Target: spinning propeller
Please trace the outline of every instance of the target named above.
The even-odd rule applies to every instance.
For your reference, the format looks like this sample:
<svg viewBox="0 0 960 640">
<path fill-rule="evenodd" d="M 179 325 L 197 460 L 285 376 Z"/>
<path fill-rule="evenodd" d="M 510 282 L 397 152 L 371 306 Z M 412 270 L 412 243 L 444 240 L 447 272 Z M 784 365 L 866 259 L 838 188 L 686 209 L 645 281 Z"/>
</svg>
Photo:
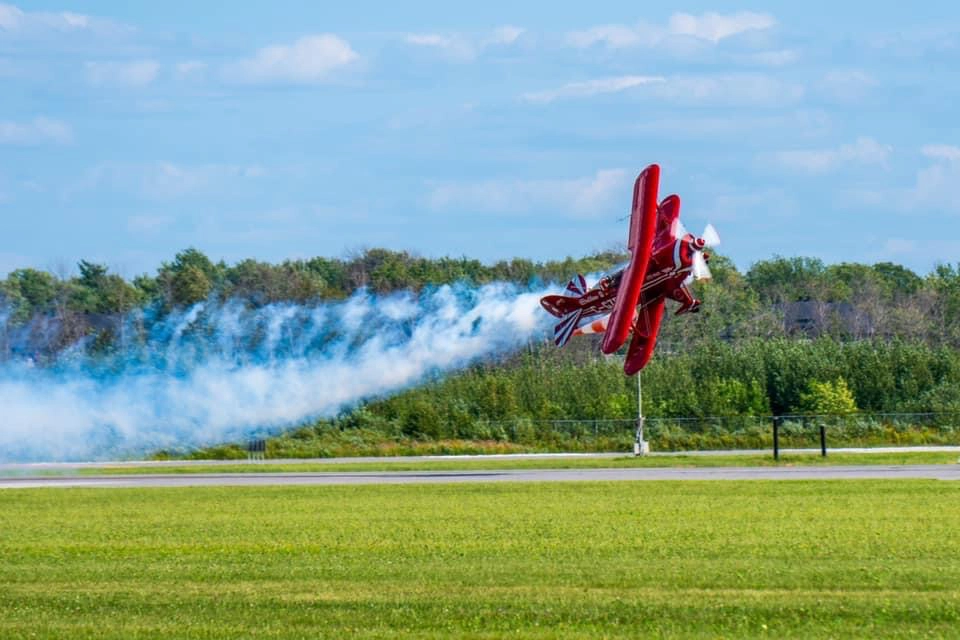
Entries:
<svg viewBox="0 0 960 640">
<path fill-rule="evenodd" d="M 701 236 L 692 238 L 692 247 L 694 251 L 691 272 L 685 284 L 698 280 L 706 280 L 712 278 L 703 250 L 707 248 L 712 248 L 720 245 L 720 236 L 712 224 L 707 224 Z M 678 218 L 674 224 L 673 233 L 676 238 L 681 239 L 689 234 Z"/>
</svg>

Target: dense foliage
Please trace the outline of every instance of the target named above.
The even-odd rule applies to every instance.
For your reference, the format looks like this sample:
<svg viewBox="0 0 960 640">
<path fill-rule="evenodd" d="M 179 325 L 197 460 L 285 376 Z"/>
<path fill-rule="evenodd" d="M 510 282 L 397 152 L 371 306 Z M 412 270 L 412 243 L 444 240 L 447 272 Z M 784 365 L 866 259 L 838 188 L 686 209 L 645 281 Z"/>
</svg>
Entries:
<svg viewBox="0 0 960 640">
<path fill-rule="evenodd" d="M 756 263 L 743 274 L 719 254 L 711 262 L 715 280 L 696 289 L 704 304 L 700 314 L 665 319 L 656 356 L 644 373 L 645 413 L 653 418 L 725 418 L 814 413 L 855 414 L 861 412 L 960 412 L 960 265 L 940 265 L 924 277 L 893 263 L 824 265 L 819 259 L 777 257 Z M 78 275 L 62 277 L 30 268 L 16 270 L 0 283 L 0 359 L 10 356 L 10 328 L 45 335 L 44 349 L 51 355 L 82 336 L 96 334 L 94 344 L 109 343 L 112 324 L 101 321 L 147 305 L 163 314 L 209 298 L 239 300 L 252 307 L 283 301 L 310 302 L 344 299 L 360 286 L 379 293 L 461 281 L 479 284 L 502 279 L 522 284 L 559 283 L 576 273 L 600 273 L 626 258 L 614 252 L 547 263 L 518 259 L 488 265 L 466 258 L 431 259 L 375 248 L 344 259 L 313 258 L 274 265 L 248 259 L 233 265 L 215 263 L 197 249 L 187 249 L 162 265 L 154 276 L 142 275 L 128 282 L 102 265 L 81 261 Z M 558 351 L 548 344 L 533 344 L 499 362 L 483 362 L 458 375 L 435 380 L 391 398 L 373 399 L 335 419 L 318 421 L 293 435 L 304 440 L 329 438 L 330 431 L 349 432 L 370 441 L 381 438 L 546 443 L 560 420 L 627 420 L 636 413 L 636 381 L 623 377 L 618 357 L 600 358 L 595 340 L 581 339 Z"/>
<path fill-rule="evenodd" d="M 812 444 L 816 433 L 803 427 L 803 415 L 830 414 L 832 444 L 875 444 L 890 441 L 937 444 L 956 443 L 960 437 L 960 351 L 899 340 L 843 342 L 827 337 L 811 340 L 751 339 L 736 343 L 718 341 L 654 359 L 643 373 L 644 411 L 649 420 L 650 436 L 660 448 L 694 449 L 733 446 L 752 448 L 770 445 L 770 415 L 799 416 L 786 424 L 785 437 L 796 436 L 791 444 Z M 544 344 L 505 362 L 480 364 L 456 376 L 442 378 L 399 395 L 366 404 L 332 420 L 322 420 L 298 430 L 272 448 L 272 455 L 315 455 L 354 450 L 377 455 L 371 433 L 412 450 L 411 442 L 495 441 L 521 443 L 533 448 L 581 449 L 629 447 L 637 404 L 636 379 L 623 376 L 620 358 L 581 358 Z M 933 412 L 949 417 L 943 424 L 917 416 L 877 418 L 876 414 Z"/>
</svg>

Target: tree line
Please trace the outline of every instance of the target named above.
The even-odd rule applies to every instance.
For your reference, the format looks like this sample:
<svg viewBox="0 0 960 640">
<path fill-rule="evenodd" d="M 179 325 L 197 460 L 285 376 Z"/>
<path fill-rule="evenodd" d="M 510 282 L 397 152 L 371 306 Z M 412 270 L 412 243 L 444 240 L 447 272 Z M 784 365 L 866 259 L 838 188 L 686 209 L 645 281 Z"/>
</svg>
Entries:
<svg viewBox="0 0 960 640">
<path fill-rule="evenodd" d="M 52 336 L 49 349 L 54 350 L 75 342 L 80 337 L 98 333 L 109 342 L 109 324 L 101 320 L 147 305 L 162 314 L 209 299 L 238 300 L 254 307 L 279 302 L 313 303 L 344 299 L 363 286 L 376 294 L 463 281 L 478 284 L 504 280 L 525 286 L 560 285 L 576 273 L 600 273 L 626 260 L 628 256 L 611 250 L 576 259 L 536 262 L 521 258 L 486 264 L 471 258 L 427 258 L 400 251 L 368 249 L 343 258 L 317 257 L 274 264 L 248 259 L 230 265 L 215 261 L 192 247 L 177 254 L 172 261 L 162 263 L 154 275 L 144 274 L 127 280 L 100 264 L 80 260 L 76 275 L 62 277 L 41 269 L 25 268 L 12 271 L 0 283 L 0 321 L 6 326 L 40 322 Z M 942 264 L 923 276 L 895 263 L 825 265 L 820 259 L 804 257 L 775 257 L 755 263 L 743 274 L 723 255 L 715 255 L 710 263 L 715 279 L 705 286 L 696 285 L 697 294 L 705 303 L 698 317 L 664 322 L 659 352 L 668 354 L 692 344 L 720 340 L 730 342 L 753 338 L 828 336 L 839 340 L 890 339 L 913 340 L 927 344 L 960 346 L 960 265 Z"/>
</svg>

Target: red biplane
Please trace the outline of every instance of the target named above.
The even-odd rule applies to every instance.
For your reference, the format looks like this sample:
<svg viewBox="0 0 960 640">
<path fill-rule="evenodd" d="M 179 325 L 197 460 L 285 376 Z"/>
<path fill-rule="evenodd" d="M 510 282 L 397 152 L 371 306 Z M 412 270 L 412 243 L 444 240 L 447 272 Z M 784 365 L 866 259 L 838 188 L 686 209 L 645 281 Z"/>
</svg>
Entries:
<svg viewBox="0 0 960 640">
<path fill-rule="evenodd" d="M 680 302 L 677 314 L 699 311 L 700 301 L 694 298 L 688 286 L 695 280 L 709 279 L 708 254 L 703 249 L 719 244 L 719 236 L 710 224 L 700 238 L 686 232 L 679 220 L 680 200 L 677 195 L 669 195 L 657 204 L 660 168 L 653 163 L 640 174 L 635 182 L 628 241 L 631 258 L 625 266 L 602 278 L 589 290 L 584 276 L 579 274 L 569 282 L 566 289 L 571 295 L 547 295 L 540 300 L 544 309 L 561 320 L 555 327 L 555 343 L 561 347 L 574 335 L 605 332 L 601 348 L 603 353 L 612 354 L 622 347 L 632 329 L 633 335 L 626 354 L 624 370 L 627 375 L 634 375 L 647 364 L 652 354 L 667 298 Z"/>
</svg>

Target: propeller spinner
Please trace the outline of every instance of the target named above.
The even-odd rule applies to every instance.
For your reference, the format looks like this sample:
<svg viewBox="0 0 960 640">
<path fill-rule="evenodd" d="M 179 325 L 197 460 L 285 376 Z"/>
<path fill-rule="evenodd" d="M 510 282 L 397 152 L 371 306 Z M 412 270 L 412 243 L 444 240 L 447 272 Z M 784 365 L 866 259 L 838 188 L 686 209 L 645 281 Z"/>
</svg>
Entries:
<svg viewBox="0 0 960 640">
<path fill-rule="evenodd" d="M 712 275 L 707 264 L 709 254 L 704 253 L 704 248 L 712 248 L 720 245 L 720 238 L 718 233 L 712 224 L 707 224 L 702 235 L 692 239 L 691 245 L 694 250 L 691 272 L 687 279 L 687 284 L 697 280 L 708 280 L 712 278 Z M 675 229 L 676 237 L 681 238 L 687 234 L 686 230 L 681 223 L 677 219 Z"/>
</svg>

